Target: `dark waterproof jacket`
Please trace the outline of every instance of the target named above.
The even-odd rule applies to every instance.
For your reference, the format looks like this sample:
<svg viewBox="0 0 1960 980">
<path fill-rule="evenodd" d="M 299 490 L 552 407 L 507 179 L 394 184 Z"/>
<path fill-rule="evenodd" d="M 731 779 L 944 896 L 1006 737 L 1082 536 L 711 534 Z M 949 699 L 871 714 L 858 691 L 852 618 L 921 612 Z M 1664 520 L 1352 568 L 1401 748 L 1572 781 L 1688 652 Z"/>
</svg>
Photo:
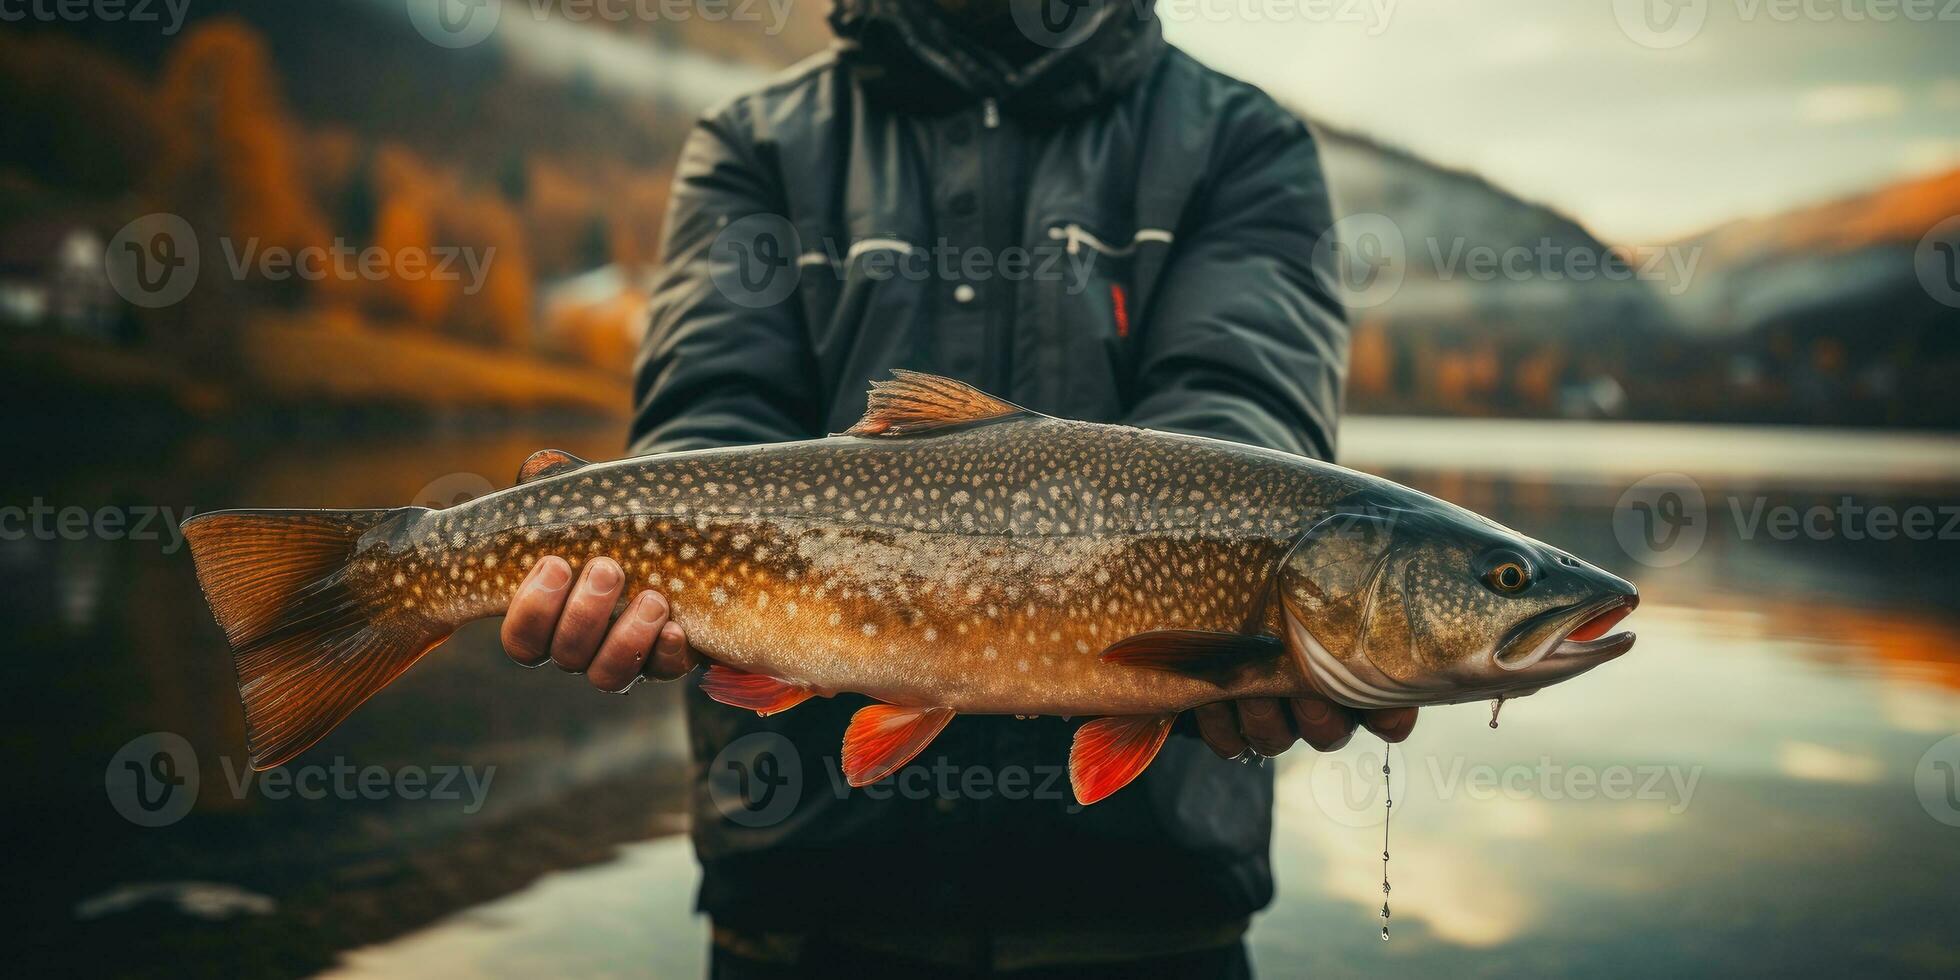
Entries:
<svg viewBox="0 0 1960 980">
<path fill-rule="evenodd" d="M 1309 129 L 1258 89 L 1210 70 L 1162 40 L 1154 14 L 1127 0 L 1076 11 L 1092 21 L 1020 69 L 962 38 L 924 2 L 843 0 L 833 17 L 837 48 L 708 113 L 687 141 L 675 178 L 662 273 L 637 374 L 633 450 L 645 453 L 818 437 L 847 428 L 864 409 L 867 383 L 903 367 L 956 377 L 1042 413 L 1214 436 L 1327 459 L 1332 452 L 1348 343 L 1342 313 L 1316 266 L 1316 243 L 1332 222 L 1327 191 Z M 1065 771 L 1073 722 L 961 716 L 890 786 L 848 791 L 837 771 L 841 735 L 863 697 L 816 699 L 768 719 L 709 701 L 696 687 L 687 693 L 696 782 L 693 836 L 706 875 L 698 903 L 722 927 L 777 932 L 922 930 L 976 937 L 983 959 L 1012 960 L 1009 943 L 1053 931 L 1128 936 L 1140 956 L 1153 932 L 1230 928 L 1270 901 L 1271 770 L 1218 760 L 1185 723 L 1138 782 L 1089 809 L 1074 805 Z"/>
</svg>

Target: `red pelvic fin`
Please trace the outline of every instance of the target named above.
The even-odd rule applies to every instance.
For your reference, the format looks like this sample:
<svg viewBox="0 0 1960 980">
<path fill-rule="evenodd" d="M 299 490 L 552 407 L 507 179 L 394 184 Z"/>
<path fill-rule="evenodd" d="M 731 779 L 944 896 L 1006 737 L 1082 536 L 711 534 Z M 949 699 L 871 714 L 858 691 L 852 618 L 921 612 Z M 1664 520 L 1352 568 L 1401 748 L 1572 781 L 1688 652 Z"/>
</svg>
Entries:
<svg viewBox="0 0 1960 980">
<path fill-rule="evenodd" d="M 1104 651 L 1100 658 L 1106 663 L 1160 670 L 1202 677 L 1228 674 L 1248 664 L 1284 654 L 1283 642 L 1272 636 L 1193 630 L 1172 629 L 1144 632 L 1119 640 Z"/>
<path fill-rule="evenodd" d="M 813 696 L 814 692 L 807 688 L 765 675 L 746 672 L 716 664 L 708 667 L 701 683 L 704 693 L 720 703 L 751 710 L 765 716 L 788 710 Z"/>
<path fill-rule="evenodd" d="M 1076 731 L 1070 755 L 1070 779 L 1077 801 L 1085 806 L 1100 801 L 1128 784 L 1146 769 L 1164 744 L 1176 714 L 1102 717 L 1086 722 Z"/>
<path fill-rule="evenodd" d="M 861 709 L 854 715 L 843 740 L 842 768 L 850 786 L 861 787 L 874 783 L 902 767 L 926 747 L 955 715 L 954 709 L 946 707 L 917 708 L 875 703 Z"/>
</svg>

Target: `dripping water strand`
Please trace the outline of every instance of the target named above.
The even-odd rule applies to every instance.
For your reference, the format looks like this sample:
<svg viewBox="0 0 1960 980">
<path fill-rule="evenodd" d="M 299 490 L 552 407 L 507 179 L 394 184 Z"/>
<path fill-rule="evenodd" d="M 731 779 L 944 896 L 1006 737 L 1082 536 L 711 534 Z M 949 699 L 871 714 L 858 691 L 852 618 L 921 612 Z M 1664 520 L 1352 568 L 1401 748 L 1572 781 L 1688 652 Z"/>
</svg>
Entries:
<svg viewBox="0 0 1960 980">
<path fill-rule="evenodd" d="M 1390 779 L 1389 748 L 1388 743 L 1384 742 L 1383 766 L 1385 806 L 1382 853 L 1383 870 L 1382 875 L 1381 938 L 1383 942 L 1389 941 L 1389 931 L 1390 909 L 1388 902 L 1390 887 L 1388 872 L 1389 853 L 1389 826 L 1393 803 Z"/>
<path fill-rule="evenodd" d="M 1503 697 L 1498 697 L 1492 703 L 1491 717 L 1489 723 L 1490 729 L 1497 729 L 1499 726 L 1499 714 L 1506 699 Z"/>
</svg>

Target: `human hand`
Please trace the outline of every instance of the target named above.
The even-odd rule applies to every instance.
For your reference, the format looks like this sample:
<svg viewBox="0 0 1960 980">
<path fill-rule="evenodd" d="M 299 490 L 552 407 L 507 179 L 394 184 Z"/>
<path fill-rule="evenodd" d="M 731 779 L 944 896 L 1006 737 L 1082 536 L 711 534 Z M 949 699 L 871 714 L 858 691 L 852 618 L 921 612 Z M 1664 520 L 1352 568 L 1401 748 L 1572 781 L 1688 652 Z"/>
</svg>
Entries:
<svg viewBox="0 0 1960 980">
<path fill-rule="evenodd" d="M 538 561 L 515 593 L 503 622 L 501 636 L 507 654 L 521 666 L 538 667 L 549 661 L 568 673 L 582 674 L 595 689 L 610 693 L 625 693 L 642 674 L 661 681 L 679 678 L 699 664 L 699 657 L 688 643 L 682 626 L 671 620 L 669 603 L 661 593 L 647 589 L 632 598 L 615 622 L 613 612 L 626 578 L 616 561 L 602 556 L 587 563 L 575 583 L 570 564 L 554 555 Z"/>
<path fill-rule="evenodd" d="M 1264 756 L 1275 756 L 1289 749 L 1297 739 L 1320 751 L 1335 751 L 1347 745 L 1359 724 L 1392 744 L 1406 739 L 1416 723 L 1418 709 L 1412 707 L 1359 711 L 1318 698 L 1256 698 L 1237 701 L 1218 702 L 1200 707 L 1194 712 L 1201 735 L 1214 752 L 1227 759 L 1240 757 L 1248 748 Z"/>
</svg>

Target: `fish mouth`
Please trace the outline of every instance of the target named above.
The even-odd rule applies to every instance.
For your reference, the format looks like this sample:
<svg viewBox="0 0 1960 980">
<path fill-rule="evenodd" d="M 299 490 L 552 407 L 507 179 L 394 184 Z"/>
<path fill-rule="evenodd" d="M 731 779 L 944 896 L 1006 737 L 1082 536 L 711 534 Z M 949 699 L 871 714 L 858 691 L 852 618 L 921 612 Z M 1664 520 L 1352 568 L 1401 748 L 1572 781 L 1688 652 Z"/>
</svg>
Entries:
<svg viewBox="0 0 1960 980">
<path fill-rule="evenodd" d="M 1523 623 L 1506 639 L 1494 660 L 1501 669 L 1533 680 L 1561 679 L 1598 665 L 1630 651 L 1636 638 L 1632 632 L 1608 632 L 1638 606 L 1638 595 L 1612 595 L 1596 601 L 1551 610 Z"/>
</svg>

